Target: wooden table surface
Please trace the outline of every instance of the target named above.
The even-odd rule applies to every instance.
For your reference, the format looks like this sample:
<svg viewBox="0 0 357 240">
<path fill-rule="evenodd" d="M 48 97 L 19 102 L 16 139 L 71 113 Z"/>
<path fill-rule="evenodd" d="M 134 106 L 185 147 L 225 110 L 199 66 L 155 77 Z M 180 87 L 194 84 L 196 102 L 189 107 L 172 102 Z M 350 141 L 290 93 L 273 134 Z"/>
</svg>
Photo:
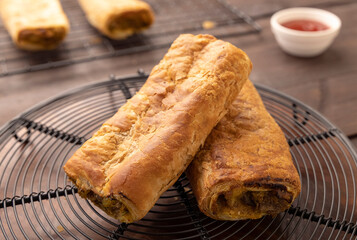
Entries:
<svg viewBox="0 0 357 240">
<path fill-rule="evenodd" d="M 225 0 L 250 16 L 261 26 L 262 30 L 259 34 L 254 34 L 228 37 L 223 39 L 241 48 L 249 55 L 253 63 L 253 70 L 250 78 L 253 82 L 262 84 L 285 93 L 297 99 L 310 106 L 322 114 L 346 134 L 350 139 L 355 147 L 357 146 L 357 12 L 357 1 L 299 0 L 292 1 L 274 0 Z M 123 76 L 136 74 L 138 69 L 142 69 L 149 74 L 153 66 L 157 64 L 168 49 L 163 48 L 149 51 L 99 60 L 58 68 L 23 74 L 0 77 L 0 127 L 34 105 L 74 88 L 92 83 L 107 80 L 111 74 L 118 76 Z M 310 6 L 325 9 L 334 13 L 340 17 L 342 21 L 341 32 L 329 49 L 320 56 L 312 58 L 298 58 L 285 54 L 278 46 L 270 29 L 270 16 L 277 10 L 296 6 Z M 0 49 L 0 64 L 1 62 L 1 47 Z"/>
<path fill-rule="evenodd" d="M 357 26 L 357 1 L 333 1 L 321 0 L 311 1 L 303 0 L 293 1 L 271 0 L 254 0 L 250 1 L 238 0 L 227 1 L 236 6 L 247 14 L 253 17 L 262 28 L 261 33 L 227 38 L 224 39 L 245 50 L 252 60 L 254 66 L 251 78 L 252 82 L 261 83 L 290 95 L 309 105 L 324 115 L 347 135 L 357 147 Z M 60 68 L 10 76 L 0 78 L 0 126 L 35 104 L 73 88 L 94 82 L 106 80 L 111 73 L 119 76 L 135 74 L 137 69 L 141 68 L 148 72 L 163 56 L 167 49 L 161 49 L 141 53 L 133 54 Z M 310 6 L 323 8 L 338 15 L 342 21 L 342 29 L 332 46 L 323 54 L 314 58 L 299 58 L 287 55 L 278 46 L 270 29 L 269 19 L 272 13 L 280 9 L 294 6 Z"/>
</svg>

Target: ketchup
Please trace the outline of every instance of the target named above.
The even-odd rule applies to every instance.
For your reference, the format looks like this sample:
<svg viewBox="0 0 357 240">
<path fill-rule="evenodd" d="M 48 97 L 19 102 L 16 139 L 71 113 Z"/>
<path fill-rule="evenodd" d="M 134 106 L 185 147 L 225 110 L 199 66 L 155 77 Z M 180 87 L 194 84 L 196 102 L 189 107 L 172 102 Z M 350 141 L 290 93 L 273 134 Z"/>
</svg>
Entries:
<svg viewBox="0 0 357 240">
<path fill-rule="evenodd" d="M 329 29 L 329 27 L 322 23 L 317 21 L 311 20 L 305 20 L 299 19 L 301 20 L 294 20 L 285 22 L 281 24 L 283 26 L 290 29 L 301 31 L 320 31 Z"/>
</svg>

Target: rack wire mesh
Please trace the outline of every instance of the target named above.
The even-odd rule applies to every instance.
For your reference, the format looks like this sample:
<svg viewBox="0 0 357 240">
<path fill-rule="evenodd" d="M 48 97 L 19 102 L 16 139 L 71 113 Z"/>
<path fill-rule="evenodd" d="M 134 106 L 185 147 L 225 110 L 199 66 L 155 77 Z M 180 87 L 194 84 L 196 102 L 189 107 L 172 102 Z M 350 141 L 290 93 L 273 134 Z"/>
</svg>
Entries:
<svg viewBox="0 0 357 240">
<path fill-rule="evenodd" d="M 78 196 L 76 187 L 69 182 L 62 168 L 65 162 L 84 141 L 129 98 L 139 90 L 147 76 L 139 75 L 120 79 L 115 78 L 77 89 L 47 101 L 22 114 L 3 127 L 0 132 L 0 239 L 30 239 L 34 238 L 55 239 L 229 239 L 357 239 L 356 181 L 357 167 L 357 156 L 346 137 L 322 116 L 304 104 L 283 94 L 260 85 L 256 85 L 268 110 L 283 130 L 290 146 L 292 156 L 302 182 L 302 191 L 290 209 L 274 217 L 265 216 L 261 219 L 229 222 L 210 219 L 200 212 L 185 174 L 168 191 L 164 193 L 144 219 L 132 224 L 123 224 L 109 217 L 88 201 Z"/>
<path fill-rule="evenodd" d="M 111 40 L 101 35 L 93 28 L 88 23 L 77 1 L 67 0 L 62 0 L 62 5 L 66 14 L 70 20 L 71 30 L 64 42 L 58 49 L 52 51 L 38 52 L 34 53 L 18 50 L 12 42 L 4 26 L 0 23 L 0 77 L 29 72 L 42 70 L 59 67 L 127 54 L 168 47 L 177 36 L 181 33 L 208 33 L 220 37 L 242 35 L 256 33 L 260 32 L 260 27 L 248 16 L 224 0 L 146 0 L 152 7 L 156 16 L 156 20 L 154 24 L 149 30 L 131 37 L 125 40 L 117 41 Z M 212 24 L 205 24 L 207 21 Z"/>
</svg>

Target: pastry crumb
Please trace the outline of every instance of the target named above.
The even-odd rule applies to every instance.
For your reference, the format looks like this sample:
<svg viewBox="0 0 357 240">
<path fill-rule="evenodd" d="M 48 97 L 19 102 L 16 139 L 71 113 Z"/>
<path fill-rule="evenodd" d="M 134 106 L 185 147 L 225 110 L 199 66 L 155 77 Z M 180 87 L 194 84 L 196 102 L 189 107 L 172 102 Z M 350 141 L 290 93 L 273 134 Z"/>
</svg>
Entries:
<svg viewBox="0 0 357 240">
<path fill-rule="evenodd" d="M 205 29 L 211 29 L 215 27 L 216 25 L 217 24 L 213 21 L 206 20 L 208 21 L 204 21 L 202 24 L 202 27 Z"/>
<path fill-rule="evenodd" d="M 57 227 L 57 231 L 60 232 L 64 231 L 64 228 L 60 225 L 58 226 Z"/>
<path fill-rule="evenodd" d="M 103 39 L 102 41 L 102 38 L 98 37 L 94 37 L 90 38 L 90 43 L 93 44 L 98 44 L 102 43 Z"/>
</svg>

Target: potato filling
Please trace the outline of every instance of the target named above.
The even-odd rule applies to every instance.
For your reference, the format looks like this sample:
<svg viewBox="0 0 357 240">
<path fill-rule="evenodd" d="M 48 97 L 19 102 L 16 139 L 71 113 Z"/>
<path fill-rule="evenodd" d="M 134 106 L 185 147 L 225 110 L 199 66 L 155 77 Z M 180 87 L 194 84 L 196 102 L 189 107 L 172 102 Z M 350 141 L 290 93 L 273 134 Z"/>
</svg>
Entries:
<svg viewBox="0 0 357 240">
<path fill-rule="evenodd" d="M 130 30 L 130 29 L 134 30 L 134 32 L 137 30 L 142 30 L 149 27 L 152 23 L 152 19 L 150 15 L 147 11 L 141 11 L 137 12 L 128 12 L 112 18 L 110 21 L 108 28 L 109 28 L 109 31 L 114 32 L 118 30 Z"/>
<path fill-rule="evenodd" d="M 278 190 L 256 191 L 247 191 L 238 193 L 233 190 L 233 191 L 220 194 L 217 199 L 217 207 L 222 211 L 229 211 L 230 216 L 235 212 L 238 216 L 240 215 L 245 216 L 243 215 L 248 212 L 254 211 L 258 214 L 263 215 L 261 214 L 275 215 L 289 207 L 293 198 L 292 194 L 284 190 Z M 232 210 L 238 210 L 232 212 Z"/>
<path fill-rule="evenodd" d="M 126 215 L 126 216 L 129 220 L 130 216 L 129 212 L 127 208 L 127 207 L 118 200 L 111 197 L 102 197 L 96 194 L 91 191 L 90 191 L 86 193 L 81 193 L 82 196 L 89 199 L 90 200 L 96 205 L 102 209 L 109 215 L 117 219 Z"/>
<path fill-rule="evenodd" d="M 44 46 L 49 48 L 54 47 L 55 47 L 64 39 L 65 35 L 66 35 L 65 30 L 62 26 L 58 28 L 46 28 L 28 29 L 22 30 L 19 34 L 19 42 L 25 42 L 36 45 Z"/>
</svg>

